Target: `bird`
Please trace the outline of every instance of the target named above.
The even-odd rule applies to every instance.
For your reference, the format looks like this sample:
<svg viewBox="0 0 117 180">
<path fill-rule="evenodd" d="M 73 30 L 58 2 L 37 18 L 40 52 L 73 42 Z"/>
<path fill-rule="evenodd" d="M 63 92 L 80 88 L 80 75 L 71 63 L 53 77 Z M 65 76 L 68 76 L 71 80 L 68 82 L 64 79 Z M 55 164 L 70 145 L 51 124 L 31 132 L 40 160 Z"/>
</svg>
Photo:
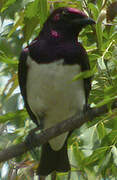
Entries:
<svg viewBox="0 0 117 180">
<path fill-rule="evenodd" d="M 78 9 L 70 7 L 59 7 L 52 12 L 44 23 L 42 28 L 38 36 L 27 46 L 22 50 L 19 60 L 18 71 L 19 87 L 20 85 L 21 94 L 23 97 L 26 109 L 30 117 L 34 123 L 42 129 L 46 129 L 56 125 L 60 122 L 64 121 L 73 116 L 77 113 L 81 113 L 88 104 L 88 99 L 91 88 L 91 77 L 86 78 L 73 81 L 73 79 L 78 73 L 86 71 L 90 69 L 89 61 L 87 53 L 83 46 L 78 40 L 78 36 L 82 29 L 89 25 L 95 24 L 95 21 L 91 18 L 87 16 L 84 12 Z M 39 165 L 37 169 L 37 174 L 42 176 L 46 176 L 54 171 L 59 172 L 66 172 L 70 170 L 70 164 L 67 151 L 67 144 L 68 138 L 71 132 L 66 132 L 50 140 L 42 146 L 42 150 Z"/>
</svg>

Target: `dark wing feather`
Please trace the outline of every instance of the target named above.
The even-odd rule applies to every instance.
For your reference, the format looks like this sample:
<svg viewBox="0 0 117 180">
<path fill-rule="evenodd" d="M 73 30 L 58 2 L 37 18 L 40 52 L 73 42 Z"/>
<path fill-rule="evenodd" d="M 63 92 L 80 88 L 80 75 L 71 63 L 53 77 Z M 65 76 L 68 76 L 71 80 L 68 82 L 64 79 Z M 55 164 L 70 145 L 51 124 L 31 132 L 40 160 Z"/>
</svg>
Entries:
<svg viewBox="0 0 117 180">
<path fill-rule="evenodd" d="M 65 48 L 64 51 L 63 49 L 64 53 L 65 64 L 71 64 L 69 65 L 75 64 L 79 64 L 81 67 L 82 72 L 85 71 L 90 70 L 90 68 L 89 59 L 86 51 L 83 47 L 81 43 L 77 43 L 73 45 L 70 45 L 67 50 L 68 53 L 65 54 Z M 85 78 L 84 81 L 85 94 L 86 100 L 86 106 L 87 106 L 89 94 L 91 89 L 91 77 L 87 78 Z M 72 58 L 72 62 L 71 60 Z"/>
<path fill-rule="evenodd" d="M 81 50 L 80 58 L 81 62 L 80 60 L 81 66 L 82 71 L 84 71 L 90 70 L 90 68 L 89 59 L 86 51 L 80 43 L 80 48 L 81 48 L 80 52 Z M 86 106 L 87 106 L 89 94 L 91 89 L 91 77 L 87 77 L 89 78 L 85 78 L 84 81 L 85 94 L 86 98 Z"/>
<path fill-rule="evenodd" d="M 25 106 L 27 110 L 28 114 L 29 112 L 30 117 L 37 126 L 39 126 L 39 123 L 37 119 L 36 118 L 36 117 L 31 110 L 29 106 L 27 101 L 26 88 L 27 74 L 28 68 L 26 64 L 26 61 L 29 53 L 28 48 L 25 48 L 22 52 L 19 59 L 18 72 L 18 76 L 19 84 L 21 92 L 22 95 L 24 100 Z"/>
</svg>

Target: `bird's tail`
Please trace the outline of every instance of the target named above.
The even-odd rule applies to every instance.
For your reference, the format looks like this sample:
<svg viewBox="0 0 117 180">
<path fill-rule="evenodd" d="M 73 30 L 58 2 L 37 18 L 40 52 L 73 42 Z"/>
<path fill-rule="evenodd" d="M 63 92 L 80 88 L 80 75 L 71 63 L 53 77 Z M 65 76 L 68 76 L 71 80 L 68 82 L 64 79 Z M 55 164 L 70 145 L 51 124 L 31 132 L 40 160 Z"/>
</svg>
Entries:
<svg viewBox="0 0 117 180">
<path fill-rule="evenodd" d="M 49 144 L 49 143 L 43 145 L 42 148 L 41 160 L 40 161 L 39 166 L 37 170 L 37 174 L 43 176 L 45 176 L 49 174 L 54 171 L 61 172 L 65 172 L 70 170 L 70 166 L 67 152 L 67 142 L 65 142 L 64 146 L 58 151 L 56 151 L 52 150 L 52 149 Z"/>
</svg>

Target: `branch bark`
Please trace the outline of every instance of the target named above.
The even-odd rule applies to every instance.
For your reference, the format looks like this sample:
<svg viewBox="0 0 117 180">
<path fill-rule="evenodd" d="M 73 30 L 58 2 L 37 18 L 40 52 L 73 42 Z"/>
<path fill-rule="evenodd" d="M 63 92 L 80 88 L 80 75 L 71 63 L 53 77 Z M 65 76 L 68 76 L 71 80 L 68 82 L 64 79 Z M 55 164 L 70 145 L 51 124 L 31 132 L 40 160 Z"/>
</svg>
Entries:
<svg viewBox="0 0 117 180">
<path fill-rule="evenodd" d="M 19 144 L 15 145 L 13 145 L 5 149 L 0 152 L 0 162 L 6 161 L 13 158 L 21 155 L 34 148 L 43 144 L 47 142 L 51 139 L 67 131 L 71 131 L 77 128 L 80 128 L 84 123 L 89 121 L 93 121 L 93 119 L 109 111 L 106 105 L 103 106 L 98 108 L 93 108 L 89 109 L 86 113 L 77 114 L 71 118 L 62 122 L 51 128 L 47 129 L 42 132 L 38 134 L 35 134 L 35 140 L 32 147 L 28 147 L 26 141 L 23 142 Z M 114 103 L 112 107 L 113 109 L 116 108 L 117 108 L 117 103 Z"/>
</svg>

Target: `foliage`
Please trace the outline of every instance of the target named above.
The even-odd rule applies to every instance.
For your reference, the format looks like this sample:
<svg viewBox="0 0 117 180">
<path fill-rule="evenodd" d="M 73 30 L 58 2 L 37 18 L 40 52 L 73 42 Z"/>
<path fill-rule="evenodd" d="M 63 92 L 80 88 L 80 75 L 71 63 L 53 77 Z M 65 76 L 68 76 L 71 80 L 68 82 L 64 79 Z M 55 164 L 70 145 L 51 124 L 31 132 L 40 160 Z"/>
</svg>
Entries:
<svg viewBox="0 0 117 180">
<path fill-rule="evenodd" d="M 117 4 L 114 0 L 82 0 L 77 1 L 71 0 L 62 1 L 32 0 L 1 0 L 0 3 L 0 72 L 1 79 L 0 84 L 0 94 L 1 92 L 0 101 L 0 149 L 3 149 L 8 146 L 22 141 L 27 136 L 28 132 L 34 125 L 29 119 L 28 115 L 25 109 L 23 109 L 23 104 L 18 87 L 17 72 L 17 68 L 19 55 L 23 46 L 26 46 L 39 32 L 43 24 L 52 8 L 56 8 L 62 6 L 69 6 L 78 8 L 84 11 L 97 22 L 96 27 L 91 27 L 89 26 L 82 31 L 79 39 L 83 44 L 87 51 L 90 59 L 91 71 L 81 74 L 73 78 L 75 79 L 91 76 L 93 75 L 92 84 L 92 90 L 89 99 L 90 107 L 108 105 L 108 113 L 95 119 L 95 121 L 87 123 L 79 129 L 75 130 L 69 140 L 68 148 L 70 161 L 71 161 L 72 168 L 69 175 L 70 179 L 87 180 L 100 180 L 104 179 L 113 180 L 117 180 L 117 110 L 112 110 L 111 107 L 112 102 L 117 98 L 117 40 L 117 10 L 116 12 L 117 6 L 114 11 L 116 13 L 111 15 L 113 3 Z M 35 178 L 34 173 L 38 163 L 37 164 L 35 153 L 29 153 L 10 161 L 1 164 L 0 179 L 18 180 L 23 179 L 31 179 Z M 57 173 L 57 180 L 68 180 L 68 173 Z M 107 23 L 106 19 L 112 21 Z M 48 176 L 47 180 L 51 178 Z"/>
</svg>

